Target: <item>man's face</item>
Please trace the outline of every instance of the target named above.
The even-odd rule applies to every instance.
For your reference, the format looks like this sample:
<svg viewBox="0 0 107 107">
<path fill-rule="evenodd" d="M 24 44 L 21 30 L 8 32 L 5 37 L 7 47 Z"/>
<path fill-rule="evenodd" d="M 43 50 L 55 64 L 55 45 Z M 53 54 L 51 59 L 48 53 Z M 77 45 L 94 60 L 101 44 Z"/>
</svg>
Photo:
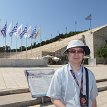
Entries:
<svg viewBox="0 0 107 107">
<path fill-rule="evenodd" d="M 82 61 L 84 57 L 84 50 L 80 47 L 75 47 L 77 48 L 72 48 L 68 49 L 68 59 L 71 64 L 81 64 Z"/>
</svg>

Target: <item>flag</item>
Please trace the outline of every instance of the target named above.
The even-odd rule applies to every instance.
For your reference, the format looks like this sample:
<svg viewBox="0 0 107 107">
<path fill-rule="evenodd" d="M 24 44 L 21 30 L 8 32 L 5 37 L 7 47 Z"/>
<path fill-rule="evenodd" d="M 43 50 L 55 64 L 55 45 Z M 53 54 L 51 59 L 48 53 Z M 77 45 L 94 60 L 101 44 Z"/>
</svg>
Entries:
<svg viewBox="0 0 107 107">
<path fill-rule="evenodd" d="M 18 26 L 18 24 L 17 22 L 13 29 L 13 35 L 16 35 Z"/>
<path fill-rule="evenodd" d="M 30 37 L 32 28 L 30 25 L 29 28 L 28 27 L 27 32 L 24 36 L 25 38 Z"/>
<path fill-rule="evenodd" d="M 22 32 L 19 36 L 20 36 L 20 40 L 27 32 L 27 25 Z"/>
<path fill-rule="evenodd" d="M 34 37 L 36 34 L 36 26 L 29 37 L 30 38 L 34 38 Z"/>
<path fill-rule="evenodd" d="M 34 38 L 35 38 L 40 35 L 41 31 L 40 27 L 36 33 Z"/>
<path fill-rule="evenodd" d="M 11 22 L 7 30 L 7 34 L 9 34 L 12 30 L 12 22 Z"/>
<path fill-rule="evenodd" d="M 85 17 L 85 20 L 92 20 L 92 15 L 90 14 L 89 16 Z"/>
<path fill-rule="evenodd" d="M 16 35 L 18 24 L 17 22 L 16 24 L 13 28 L 11 32 L 9 34 L 10 36 L 15 35 Z"/>
<path fill-rule="evenodd" d="M 2 29 L 1 30 L 1 34 L 5 37 L 6 37 L 7 27 L 7 21 L 6 23 Z"/>
<path fill-rule="evenodd" d="M 17 37 L 21 34 L 22 30 L 22 23 L 17 29 L 16 35 Z"/>
</svg>

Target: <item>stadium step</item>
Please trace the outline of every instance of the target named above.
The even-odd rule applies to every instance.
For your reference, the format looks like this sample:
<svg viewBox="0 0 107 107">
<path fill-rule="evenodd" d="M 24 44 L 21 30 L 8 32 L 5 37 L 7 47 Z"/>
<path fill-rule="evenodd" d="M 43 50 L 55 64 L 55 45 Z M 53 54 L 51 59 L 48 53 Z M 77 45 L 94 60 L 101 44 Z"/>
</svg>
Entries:
<svg viewBox="0 0 107 107">
<path fill-rule="evenodd" d="M 32 98 L 31 93 L 30 93 L 28 88 L 24 89 L 10 90 L 1 91 L 0 94 L 0 107 L 43 107 L 39 104 L 50 102 L 50 99 L 47 97 L 40 98 L 42 97 L 36 98 Z M 98 90 L 99 92 L 107 90 L 107 81 L 101 81 L 97 83 Z M 42 106 L 44 107 L 49 107 L 47 106 L 51 107 L 55 107 L 54 106 L 49 104 L 49 105 L 44 106 L 46 105 Z"/>
<path fill-rule="evenodd" d="M 9 95 L 14 94 L 18 94 L 25 93 L 29 92 L 29 88 L 24 88 L 22 89 L 15 89 L 11 90 L 13 89 L 7 90 L 0 90 L 0 96 Z"/>
<path fill-rule="evenodd" d="M 42 98 L 41 97 L 39 98 L 33 98 L 31 97 L 31 93 L 23 93 L 19 94 L 14 94 L 2 96 L 0 96 L 0 107 L 26 107 L 35 105 L 40 104 L 42 104 L 43 102 Z M 47 97 L 44 97 L 44 103 L 49 102 L 51 100 Z"/>
</svg>

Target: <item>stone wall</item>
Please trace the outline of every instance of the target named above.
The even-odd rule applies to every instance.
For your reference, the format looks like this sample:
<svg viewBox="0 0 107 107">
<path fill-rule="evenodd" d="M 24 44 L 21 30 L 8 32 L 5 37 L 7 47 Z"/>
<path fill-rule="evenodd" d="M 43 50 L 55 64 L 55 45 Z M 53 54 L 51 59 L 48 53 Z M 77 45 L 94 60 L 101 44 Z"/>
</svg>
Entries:
<svg viewBox="0 0 107 107">
<path fill-rule="evenodd" d="M 0 67 L 41 67 L 39 66 L 43 67 L 42 66 L 44 67 L 45 66 L 46 68 L 47 64 L 47 60 L 45 59 L 5 59 L 1 58 L 0 61 Z"/>
<path fill-rule="evenodd" d="M 103 63 L 103 59 L 102 58 L 98 58 L 96 55 L 96 53 L 98 49 L 106 44 L 105 40 L 107 40 L 107 26 L 105 27 L 101 28 L 103 29 L 97 30 L 98 31 L 94 32 L 93 37 L 94 38 L 93 41 L 94 39 L 93 44 L 94 52 L 94 56 L 96 59 L 97 63 Z"/>
</svg>

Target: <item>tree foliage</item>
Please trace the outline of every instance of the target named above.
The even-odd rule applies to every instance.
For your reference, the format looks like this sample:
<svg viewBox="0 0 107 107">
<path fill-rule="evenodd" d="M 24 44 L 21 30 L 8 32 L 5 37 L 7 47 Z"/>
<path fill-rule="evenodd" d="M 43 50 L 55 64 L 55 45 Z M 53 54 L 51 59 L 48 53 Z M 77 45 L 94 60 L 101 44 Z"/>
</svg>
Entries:
<svg viewBox="0 0 107 107">
<path fill-rule="evenodd" d="M 101 47 L 97 50 L 96 54 L 98 57 L 102 57 L 104 60 L 104 64 L 105 64 L 107 56 L 107 44 L 104 44 L 106 45 Z"/>
</svg>

